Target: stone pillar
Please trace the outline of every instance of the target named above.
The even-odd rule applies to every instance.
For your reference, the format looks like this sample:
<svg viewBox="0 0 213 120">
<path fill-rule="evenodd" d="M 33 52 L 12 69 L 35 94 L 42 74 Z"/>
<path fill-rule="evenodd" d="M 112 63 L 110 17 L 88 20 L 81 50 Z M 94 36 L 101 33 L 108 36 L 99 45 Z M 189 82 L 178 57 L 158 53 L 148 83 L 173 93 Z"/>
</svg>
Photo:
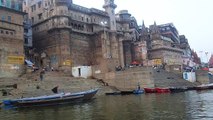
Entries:
<svg viewBox="0 0 213 120">
<path fill-rule="evenodd" d="M 120 37 L 118 43 L 119 41 L 118 45 L 119 43 L 118 47 L 119 45 L 119 55 L 120 53 L 119 57 L 119 61 L 122 67 L 124 67 L 124 57 L 123 44 L 123 39 L 121 38 Z"/>
<path fill-rule="evenodd" d="M 116 24 L 115 13 L 115 9 L 117 6 L 114 2 L 114 0 L 105 0 L 105 2 L 103 6 L 103 7 L 108 14 L 110 18 L 110 30 L 115 31 L 116 31 Z"/>
</svg>

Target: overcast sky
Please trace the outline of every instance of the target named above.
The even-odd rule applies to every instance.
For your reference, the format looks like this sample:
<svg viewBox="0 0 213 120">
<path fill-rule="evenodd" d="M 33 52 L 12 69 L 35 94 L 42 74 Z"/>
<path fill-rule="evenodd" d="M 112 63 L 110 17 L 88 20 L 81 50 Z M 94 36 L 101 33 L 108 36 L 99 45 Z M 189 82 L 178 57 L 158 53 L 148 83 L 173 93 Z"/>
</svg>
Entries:
<svg viewBox="0 0 213 120">
<path fill-rule="evenodd" d="M 200 57 L 202 54 L 202 60 L 206 62 L 207 58 L 204 52 L 208 52 L 209 57 L 213 52 L 213 15 L 213 0 L 115 0 L 115 4 L 119 7 L 116 8 L 116 13 L 121 10 L 127 9 L 131 15 L 136 18 L 139 25 L 141 25 L 143 20 L 144 20 L 146 27 L 154 23 L 155 20 L 157 24 L 171 23 L 172 22 L 176 27 L 180 35 L 183 34 L 186 36 L 192 49 L 194 49 Z M 74 3 L 83 6 L 90 8 L 92 7 L 97 8 L 103 10 L 102 6 L 103 6 L 105 0 L 73 0 Z M 203 51 L 202 53 L 201 55 L 201 51 Z"/>
</svg>

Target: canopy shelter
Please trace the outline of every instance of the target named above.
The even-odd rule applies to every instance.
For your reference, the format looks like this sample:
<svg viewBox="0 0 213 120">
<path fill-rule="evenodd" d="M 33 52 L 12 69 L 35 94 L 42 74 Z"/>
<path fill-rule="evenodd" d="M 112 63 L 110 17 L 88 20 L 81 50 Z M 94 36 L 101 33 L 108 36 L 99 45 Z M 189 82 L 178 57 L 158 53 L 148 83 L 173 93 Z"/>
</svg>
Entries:
<svg viewBox="0 0 213 120">
<path fill-rule="evenodd" d="M 33 67 L 34 64 L 29 60 L 25 60 L 25 65 L 26 63 L 28 67 Z"/>
<path fill-rule="evenodd" d="M 141 64 L 137 61 L 133 61 L 132 60 L 131 65 L 138 65 Z"/>
</svg>

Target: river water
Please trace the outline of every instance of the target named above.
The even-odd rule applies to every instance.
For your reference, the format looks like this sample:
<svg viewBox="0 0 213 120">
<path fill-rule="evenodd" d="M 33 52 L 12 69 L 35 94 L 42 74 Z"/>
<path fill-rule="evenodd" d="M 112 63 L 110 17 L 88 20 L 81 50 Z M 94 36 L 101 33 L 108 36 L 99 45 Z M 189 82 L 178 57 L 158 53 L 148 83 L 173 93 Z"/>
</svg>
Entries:
<svg viewBox="0 0 213 120">
<path fill-rule="evenodd" d="M 59 106 L 52 106 L 46 107 L 10 109 L 8 110 L 4 109 L 0 109 L 0 120 L 213 120 L 213 90 L 206 91 L 190 91 L 178 93 L 170 94 L 152 94 L 132 95 L 128 95 L 120 96 L 122 95 L 110 96 L 96 96 L 95 99 L 85 103 L 72 104 Z"/>
</svg>

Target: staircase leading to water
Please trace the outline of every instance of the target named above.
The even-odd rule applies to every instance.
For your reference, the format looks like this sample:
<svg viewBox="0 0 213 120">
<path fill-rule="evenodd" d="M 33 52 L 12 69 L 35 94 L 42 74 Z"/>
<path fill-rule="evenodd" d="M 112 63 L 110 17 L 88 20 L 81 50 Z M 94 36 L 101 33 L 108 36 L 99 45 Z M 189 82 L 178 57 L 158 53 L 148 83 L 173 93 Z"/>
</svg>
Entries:
<svg viewBox="0 0 213 120">
<path fill-rule="evenodd" d="M 192 87 L 190 86 L 194 86 L 198 85 L 196 83 L 192 83 L 183 79 L 182 76 L 182 74 L 180 73 L 175 73 L 166 71 L 162 69 L 156 69 L 154 70 L 153 71 L 153 75 L 155 87 L 178 87 L 187 86 Z"/>
</svg>

